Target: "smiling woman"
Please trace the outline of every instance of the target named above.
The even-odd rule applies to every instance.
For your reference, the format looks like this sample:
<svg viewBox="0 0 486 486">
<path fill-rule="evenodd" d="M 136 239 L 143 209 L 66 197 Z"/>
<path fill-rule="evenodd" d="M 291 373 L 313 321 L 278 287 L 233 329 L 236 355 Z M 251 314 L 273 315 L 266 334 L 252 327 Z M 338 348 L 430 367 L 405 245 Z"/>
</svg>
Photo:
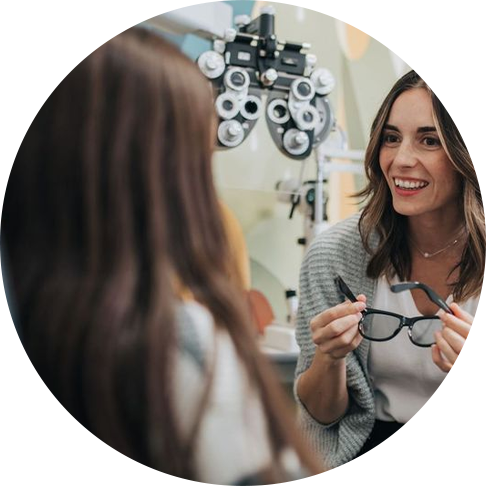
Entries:
<svg viewBox="0 0 486 486">
<path fill-rule="evenodd" d="M 380 245 L 372 254 L 367 274 L 372 278 L 376 278 L 384 272 L 389 276 L 396 271 L 401 280 L 410 279 L 412 267 L 411 251 L 417 246 L 432 254 L 456 239 L 463 230 L 468 237 L 462 246 L 461 251 L 453 257 L 461 271 L 454 285 L 443 285 L 442 293 L 453 291 L 454 298 L 459 301 L 479 293 L 482 284 L 484 263 L 484 214 L 480 190 L 473 164 L 463 140 L 452 119 L 438 98 L 416 73 L 412 71 L 399 80 L 384 101 L 374 121 L 365 160 L 365 168 L 369 181 L 367 186 L 358 196 L 369 198 L 360 220 L 360 231 L 366 248 L 369 250 L 375 229 L 380 237 Z M 443 274 L 447 280 L 452 266 Z M 417 181 L 424 187 L 417 189 Z M 432 273 L 437 274 L 435 266 Z M 415 188 L 411 191 L 412 181 Z"/>
<path fill-rule="evenodd" d="M 456 360 L 468 335 L 477 306 L 483 280 L 486 243 L 482 199 L 472 162 L 459 131 L 438 98 L 415 72 L 411 71 L 399 80 L 386 97 L 373 123 L 365 159 L 368 184 L 357 196 L 365 198 L 366 204 L 361 214 L 337 224 L 314 240 L 303 263 L 301 274 L 297 337 L 301 350 L 296 372 L 296 397 L 301 408 L 302 426 L 317 450 L 334 467 L 366 452 L 393 434 L 421 408 L 435 391 Z M 397 315 L 402 325 L 414 326 L 418 321 L 428 338 L 424 343 L 416 334 L 410 342 L 406 333 L 397 332 Z M 444 313 L 419 289 L 432 288 L 451 313 Z M 335 282 L 337 274 L 349 285 L 349 292 L 343 292 Z M 417 282 L 398 294 L 391 290 L 409 280 Z M 349 295 L 358 295 L 353 300 L 340 303 Z"/>
<path fill-rule="evenodd" d="M 395 211 L 400 214 L 411 217 L 439 218 L 442 223 L 446 222 L 452 228 L 462 227 L 460 209 L 456 203 L 460 193 L 460 182 L 458 173 L 452 165 L 443 147 L 434 124 L 432 102 L 430 94 L 425 88 L 415 88 L 401 94 L 393 104 L 388 121 L 385 125 L 379 157 L 380 167 L 389 185 Z M 412 224 L 412 218 L 408 221 Z"/>
</svg>

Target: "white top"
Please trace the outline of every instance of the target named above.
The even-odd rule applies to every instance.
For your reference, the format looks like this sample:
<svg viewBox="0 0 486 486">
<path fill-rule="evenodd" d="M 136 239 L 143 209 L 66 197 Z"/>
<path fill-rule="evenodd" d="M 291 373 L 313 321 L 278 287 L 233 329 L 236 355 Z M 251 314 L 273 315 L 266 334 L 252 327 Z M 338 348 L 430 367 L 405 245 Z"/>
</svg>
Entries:
<svg viewBox="0 0 486 486">
<path fill-rule="evenodd" d="M 371 341 L 368 366 L 371 382 L 375 392 L 376 418 L 380 420 L 405 423 L 423 406 L 440 385 L 446 374 L 435 365 L 432 359 L 431 348 L 425 348 L 414 345 L 408 337 L 407 328 L 403 328 L 399 334 L 389 341 L 377 342 Z M 389 283 L 386 278 L 382 276 L 377 284 L 373 308 L 389 311 L 409 317 L 413 317 L 421 315 L 416 306 L 410 291 L 405 291 L 396 294 L 391 292 Z M 460 306 L 474 317 L 479 301 L 479 297 L 469 299 Z M 448 296 L 447 303 L 452 303 L 452 296 Z M 399 283 L 395 278 L 391 283 Z"/>
<path fill-rule="evenodd" d="M 219 484 L 254 483 L 259 473 L 271 464 L 272 458 L 269 439 L 267 433 L 267 421 L 261 400 L 251 383 L 246 370 L 239 358 L 235 347 L 228 333 L 217 329 L 212 316 L 204 307 L 197 303 L 191 302 L 180 306 L 177 316 L 180 334 L 180 348 L 176 356 L 176 361 L 173 386 L 177 418 L 183 434 L 191 433 L 194 421 L 198 416 L 201 400 L 207 386 L 207 375 L 205 370 L 214 366 L 209 399 L 205 408 L 197 438 L 195 453 L 197 480 L 206 483 Z M 289 480 L 301 477 L 300 463 L 294 451 L 286 450 L 281 458 L 283 466 L 289 474 Z"/>
</svg>

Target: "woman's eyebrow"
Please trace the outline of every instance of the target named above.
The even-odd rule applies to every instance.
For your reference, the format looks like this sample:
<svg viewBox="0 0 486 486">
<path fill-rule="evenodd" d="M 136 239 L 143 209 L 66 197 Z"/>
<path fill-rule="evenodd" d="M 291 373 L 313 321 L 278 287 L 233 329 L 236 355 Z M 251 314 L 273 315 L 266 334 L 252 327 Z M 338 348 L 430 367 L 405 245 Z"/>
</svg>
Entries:
<svg viewBox="0 0 486 486">
<path fill-rule="evenodd" d="M 433 132 L 437 131 L 436 127 L 432 126 L 422 126 L 424 127 L 420 127 L 417 129 L 417 133 Z M 399 128 L 396 126 L 389 124 L 385 124 L 383 128 L 384 129 L 400 132 Z"/>
<path fill-rule="evenodd" d="M 430 132 L 437 132 L 436 127 L 432 126 L 425 126 L 417 129 L 418 134 L 419 133 Z"/>
</svg>

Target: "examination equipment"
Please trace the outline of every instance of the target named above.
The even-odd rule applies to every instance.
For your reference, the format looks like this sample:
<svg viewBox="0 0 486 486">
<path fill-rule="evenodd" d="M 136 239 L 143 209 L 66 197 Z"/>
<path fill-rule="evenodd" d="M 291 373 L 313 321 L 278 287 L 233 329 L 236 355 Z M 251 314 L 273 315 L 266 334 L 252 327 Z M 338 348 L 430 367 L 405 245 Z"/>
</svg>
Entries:
<svg viewBox="0 0 486 486">
<path fill-rule="evenodd" d="M 279 41 L 275 34 L 275 14 L 273 6 L 262 7 L 260 16 L 252 20 L 247 16 L 239 16 L 235 18 L 236 29 L 226 31 L 224 39 L 215 39 L 213 49 L 202 53 L 197 60 L 200 69 L 212 83 L 216 92 L 215 105 L 219 120 L 217 134 L 219 146 L 224 149 L 238 146 L 247 138 L 259 118 L 265 113 L 266 122 L 272 138 L 278 149 L 288 157 L 301 160 L 309 156 L 312 150 L 326 139 L 334 125 L 334 115 L 327 96 L 335 87 L 335 80 L 330 71 L 324 68 L 316 68 L 317 57 L 307 52 L 311 45 L 307 43 Z M 266 93 L 266 105 L 262 100 L 262 93 Z"/>
</svg>

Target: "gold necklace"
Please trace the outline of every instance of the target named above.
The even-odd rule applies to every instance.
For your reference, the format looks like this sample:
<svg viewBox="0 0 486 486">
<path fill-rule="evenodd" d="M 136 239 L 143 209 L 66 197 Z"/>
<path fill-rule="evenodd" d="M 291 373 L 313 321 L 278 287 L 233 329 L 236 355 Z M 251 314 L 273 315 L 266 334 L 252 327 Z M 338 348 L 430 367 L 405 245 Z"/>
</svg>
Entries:
<svg viewBox="0 0 486 486">
<path fill-rule="evenodd" d="M 463 235 L 465 231 L 465 227 L 463 227 L 460 232 L 455 238 L 454 240 L 450 242 L 444 247 L 432 253 L 422 251 L 414 240 L 410 238 L 411 241 L 415 247 L 423 257 L 423 258 L 428 259 L 432 258 L 452 247 L 456 245 L 459 241 Z"/>
</svg>

